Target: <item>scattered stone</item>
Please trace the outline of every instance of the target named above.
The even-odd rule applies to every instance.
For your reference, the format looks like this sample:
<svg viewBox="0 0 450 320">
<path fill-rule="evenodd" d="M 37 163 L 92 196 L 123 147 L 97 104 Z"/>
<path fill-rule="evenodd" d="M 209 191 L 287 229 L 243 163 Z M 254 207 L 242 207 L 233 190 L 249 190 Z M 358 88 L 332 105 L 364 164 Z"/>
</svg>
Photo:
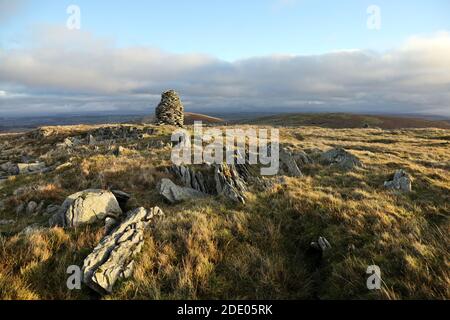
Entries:
<svg viewBox="0 0 450 320">
<path fill-rule="evenodd" d="M 73 227 L 77 227 L 84 224 L 90 224 L 100 220 L 102 221 L 107 217 L 119 218 L 122 212 L 118 202 L 112 192 L 104 190 L 89 189 L 74 194 L 66 198 L 60 209 L 49 221 L 50 226 Z"/>
<path fill-rule="evenodd" d="M 120 279 L 124 279 L 131 276 L 133 272 L 134 262 L 134 258 L 141 250 L 144 243 L 144 232 L 152 220 L 159 216 L 163 216 L 163 212 L 157 207 L 147 210 L 141 207 L 129 212 L 126 219 L 114 230 L 108 235 L 104 237 L 84 261 L 82 270 L 83 274 L 83 282 L 91 288 L 101 294 L 112 293 L 115 283 Z"/>
<path fill-rule="evenodd" d="M 50 216 L 55 214 L 59 211 L 61 207 L 58 205 L 51 204 L 49 205 L 48 205 L 44 213 L 45 216 Z"/>
<path fill-rule="evenodd" d="M 162 179 L 160 183 L 158 184 L 157 188 L 160 194 L 171 203 L 175 203 L 187 200 L 206 197 L 207 195 L 201 192 L 191 188 L 178 186 L 169 179 Z"/>
<path fill-rule="evenodd" d="M 15 224 L 15 220 L 0 220 L 0 226 Z"/>
<path fill-rule="evenodd" d="M 178 93 L 173 90 L 170 90 L 163 93 L 162 96 L 161 101 L 155 110 L 156 122 L 159 125 L 172 125 L 182 127 L 184 124 L 184 108 L 179 97 Z"/>
<path fill-rule="evenodd" d="M 36 202 L 32 201 L 30 201 L 27 206 L 26 209 L 26 214 L 29 215 L 33 215 L 31 214 L 35 213 L 36 209 L 37 209 L 38 205 Z"/>
<path fill-rule="evenodd" d="M 20 205 L 16 207 L 16 215 L 20 215 L 21 214 L 25 211 L 25 205 L 26 204 L 22 203 Z"/>
<path fill-rule="evenodd" d="M 34 163 L 20 163 L 16 165 L 18 170 L 18 174 L 24 174 L 37 173 L 42 172 L 46 170 L 46 166 L 45 163 L 41 162 L 38 162 Z"/>
<path fill-rule="evenodd" d="M 55 168 L 55 171 L 61 171 L 69 168 L 73 165 L 72 164 L 71 162 L 67 162 L 65 163 L 60 165 Z"/>
<path fill-rule="evenodd" d="M 331 249 L 331 246 L 329 242 L 326 238 L 320 236 L 317 242 L 313 242 L 311 243 L 311 247 L 322 251 L 323 252 L 327 251 L 327 250 Z"/>
<path fill-rule="evenodd" d="M 155 128 L 148 126 L 142 126 L 142 127 L 126 125 L 118 125 L 114 126 L 107 126 L 96 129 L 91 131 L 87 137 L 88 142 L 94 141 L 89 137 L 91 137 L 95 140 L 95 144 L 120 140 L 136 140 L 143 139 L 147 135 L 151 135 L 155 133 Z"/>
<path fill-rule="evenodd" d="M 33 234 L 37 232 L 39 232 L 45 230 L 43 227 L 36 223 L 37 224 L 33 224 L 23 229 L 19 234 L 19 235 L 23 235 L 28 236 Z"/>
<path fill-rule="evenodd" d="M 94 136 L 91 135 L 93 134 L 89 134 L 88 137 L 88 144 L 92 146 L 95 146 L 97 143 L 96 138 L 95 140 Z"/>
<path fill-rule="evenodd" d="M 328 165 L 334 165 L 339 167 L 345 170 L 350 170 L 356 167 L 362 167 L 363 165 L 359 159 L 354 155 L 347 151 L 342 148 L 337 148 L 329 150 L 321 155 L 321 162 Z"/>
<path fill-rule="evenodd" d="M 401 169 L 396 171 L 391 181 L 385 181 L 384 183 L 384 187 L 388 189 L 398 190 L 402 192 L 411 192 L 412 190 L 411 179 L 409 175 L 405 170 Z"/>
</svg>

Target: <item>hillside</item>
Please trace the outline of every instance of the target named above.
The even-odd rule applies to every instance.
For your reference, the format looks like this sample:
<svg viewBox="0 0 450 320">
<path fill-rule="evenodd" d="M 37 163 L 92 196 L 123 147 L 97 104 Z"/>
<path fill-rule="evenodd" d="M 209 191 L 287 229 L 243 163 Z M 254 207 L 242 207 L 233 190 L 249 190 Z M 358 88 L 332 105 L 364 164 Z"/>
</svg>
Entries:
<svg viewBox="0 0 450 320">
<path fill-rule="evenodd" d="M 251 167 L 239 193 L 245 201 L 235 201 L 223 194 L 209 193 L 199 197 L 191 190 L 192 197 L 172 204 L 161 194 L 159 184 L 164 178 L 182 186 L 183 180 L 172 171 L 170 139 L 173 127 L 146 125 L 96 125 L 48 127 L 21 134 L 0 136 L 0 299 L 334 299 L 450 299 L 448 266 L 450 195 L 450 129 L 335 129 L 312 127 L 293 127 L 297 121 L 315 122 L 314 118 L 284 116 L 270 120 L 272 124 L 288 126 L 279 128 L 285 160 L 302 172 L 281 171 L 275 177 L 262 177 Z M 68 290 L 66 286 L 68 265 L 82 266 L 103 237 L 112 231 L 102 220 L 76 227 L 49 226 L 49 220 L 61 212 L 61 205 L 68 196 L 88 189 L 113 190 L 124 212 L 141 207 L 149 210 L 157 205 L 165 215 L 153 221 L 144 234 L 142 251 L 134 258 L 134 272 L 114 285 L 113 293 L 99 295 L 83 283 L 82 290 Z M 388 190 L 384 185 L 398 169 L 404 169 L 412 179 L 412 189 L 409 193 Z M 369 291 L 366 286 L 366 268 L 371 265 L 379 265 L 383 281 L 381 290 Z M 344 148 L 352 166 L 346 168 L 325 161 L 333 148 Z M 320 238 L 326 238 L 331 246 L 321 251 L 311 244 Z M 206 181 L 210 167 L 201 165 L 190 168 L 191 173 L 201 169 Z M 376 118 L 363 117 L 357 120 L 367 122 Z M 231 178 L 239 179 L 240 173 L 234 172 Z M 112 223 L 124 223 L 123 217 Z"/>
<path fill-rule="evenodd" d="M 258 118 L 254 120 L 246 120 L 245 123 L 260 125 L 289 126 L 312 126 L 328 128 L 361 128 L 368 127 L 386 129 L 415 128 L 435 128 L 450 129 L 450 121 L 437 121 L 418 118 L 389 116 L 363 115 L 339 113 L 316 113 L 314 114 L 285 114 L 274 116 L 269 116 Z"/>
</svg>

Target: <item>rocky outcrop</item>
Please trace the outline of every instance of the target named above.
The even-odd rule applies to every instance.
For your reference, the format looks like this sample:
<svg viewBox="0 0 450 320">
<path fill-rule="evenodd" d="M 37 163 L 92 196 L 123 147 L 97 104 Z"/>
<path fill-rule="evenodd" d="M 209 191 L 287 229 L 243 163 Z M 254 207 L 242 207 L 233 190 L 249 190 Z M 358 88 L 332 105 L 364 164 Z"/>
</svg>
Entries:
<svg viewBox="0 0 450 320">
<path fill-rule="evenodd" d="M 388 189 L 397 190 L 403 192 L 411 192 L 412 190 L 412 186 L 411 179 L 409 175 L 405 170 L 401 169 L 396 171 L 392 179 L 392 180 L 384 182 L 384 187 Z"/>
<path fill-rule="evenodd" d="M 230 165 L 222 164 L 214 166 L 214 177 L 216 184 L 216 188 L 217 194 L 222 195 L 236 202 L 245 203 L 246 182 L 243 180 L 236 169 L 235 165 Z"/>
<path fill-rule="evenodd" d="M 144 243 L 144 232 L 153 219 L 159 216 L 163 216 L 163 212 L 157 207 L 147 210 L 141 207 L 134 210 L 128 213 L 126 219 L 115 229 L 108 235 L 104 237 L 98 245 L 94 249 L 92 253 L 87 256 L 83 263 L 82 274 L 83 272 L 83 282 L 91 288 L 101 294 L 108 293 L 112 293 L 114 286 L 118 280 L 130 277 L 133 273 L 134 261 L 135 256 L 140 252 Z"/>
<path fill-rule="evenodd" d="M 90 189 L 73 194 L 65 200 L 60 209 L 49 221 L 50 226 L 75 227 L 85 224 L 90 224 L 100 220 L 103 221 L 108 217 L 117 218 L 122 214 L 122 211 L 117 200 L 111 191 L 93 189 Z"/>
<path fill-rule="evenodd" d="M 279 173 L 294 177 L 299 177 L 303 176 L 303 175 L 297 164 L 294 157 L 290 151 L 284 149 L 280 149 L 279 153 L 280 167 Z"/>
<path fill-rule="evenodd" d="M 184 108 L 179 97 L 178 93 L 173 90 L 170 90 L 163 93 L 161 100 L 155 111 L 156 120 L 156 124 L 161 125 L 172 125 L 182 127 L 184 124 Z"/>
<path fill-rule="evenodd" d="M 363 165 L 361 161 L 354 155 L 347 151 L 342 148 L 336 148 L 330 150 L 326 152 L 321 155 L 320 160 L 323 164 L 335 166 L 345 170 L 350 170 L 356 167 L 362 167 Z"/>
<path fill-rule="evenodd" d="M 175 203 L 187 200 L 206 197 L 206 194 L 189 187 L 182 187 L 178 186 L 168 179 L 162 179 L 157 188 L 160 194 L 167 200 L 171 203 Z"/>
<path fill-rule="evenodd" d="M 230 165 L 226 164 L 214 165 L 205 164 L 200 166 L 197 170 L 193 167 L 177 166 L 172 166 L 170 170 L 172 172 L 183 182 L 184 186 L 188 187 L 209 195 L 222 195 L 234 201 L 238 202 L 245 203 L 245 193 L 247 189 L 247 182 L 251 175 L 250 174 L 246 165 Z"/>
</svg>

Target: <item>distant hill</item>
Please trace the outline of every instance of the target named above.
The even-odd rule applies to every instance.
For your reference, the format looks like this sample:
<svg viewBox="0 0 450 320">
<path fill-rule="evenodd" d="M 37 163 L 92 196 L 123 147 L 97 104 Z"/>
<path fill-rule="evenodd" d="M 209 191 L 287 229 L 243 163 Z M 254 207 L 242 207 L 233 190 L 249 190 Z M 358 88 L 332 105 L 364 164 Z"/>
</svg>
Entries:
<svg viewBox="0 0 450 320">
<path fill-rule="evenodd" d="M 254 120 L 243 120 L 241 123 L 260 125 L 291 126 L 313 126 L 329 128 L 353 128 L 378 127 L 384 129 L 415 128 L 435 128 L 450 129 L 450 122 L 444 120 L 440 121 L 415 118 L 410 117 L 390 116 L 366 115 L 362 115 L 339 113 L 325 113 L 323 114 L 285 114 L 258 118 Z"/>
<path fill-rule="evenodd" d="M 185 117 L 184 122 L 186 125 L 190 125 L 194 123 L 194 121 L 202 121 L 204 124 L 223 123 L 226 121 L 223 119 L 202 114 L 195 113 L 185 112 Z M 146 123 L 150 123 L 154 121 L 154 116 L 147 116 L 142 119 L 142 122 Z"/>
</svg>

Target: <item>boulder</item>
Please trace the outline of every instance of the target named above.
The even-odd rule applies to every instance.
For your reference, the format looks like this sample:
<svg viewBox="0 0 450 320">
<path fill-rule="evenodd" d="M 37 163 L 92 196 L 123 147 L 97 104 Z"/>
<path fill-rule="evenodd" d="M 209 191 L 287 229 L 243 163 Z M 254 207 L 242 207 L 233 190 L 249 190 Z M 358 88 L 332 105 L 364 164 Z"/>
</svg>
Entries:
<svg viewBox="0 0 450 320">
<path fill-rule="evenodd" d="M 66 199 L 59 210 L 49 221 L 51 226 L 72 227 L 76 227 L 85 224 L 90 224 L 100 220 L 103 221 L 106 217 L 119 218 L 122 212 L 118 202 L 112 192 L 104 190 L 90 189 L 73 194 Z"/>
<path fill-rule="evenodd" d="M 169 179 L 162 179 L 157 188 L 160 194 L 171 203 L 175 203 L 187 200 L 206 197 L 207 195 L 203 193 L 192 188 L 178 186 Z"/>
<path fill-rule="evenodd" d="M 342 148 L 337 148 L 329 150 L 321 155 L 320 159 L 323 164 L 337 166 L 342 169 L 346 170 L 350 170 L 356 167 L 362 167 L 363 165 L 359 159 L 354 155 L 347 151 Z"/>
<path fill-rule="evenodd" d="M 144 234 L 145 230 L 153 219 L 159 216 L 163 216 L 163 212 L 157 207 L 147 210 L 141 207 L 134 210 L 128 213 L 126 219 L 115 229 L 108 235 L 104 237 L 94 249 L 92 253 L 88 255 L 84 261 L 82 270 L 84 283 L 91 288 L 101 294 L 112 293 L 114 286 L 119 279 L 124 279 L 132 275 L 135 257 L 141 250 L 144 243 Z"/>
<path fill-rule="evenodd" d="M 396 171 L 394 175 L 392 180 L 384 182 L 384 187 L 388 189 L 397 190 L 401 191 L 402 192 L 411 192 L 412 188 L 411 179 L 409 175 L 405 170 L 401 169 Z"/>
<path fill-rule="evenodd" d="M 173 90 L 170 90 L 163 93 L 161 100 L 155 111 L 156 120 L 156 124 L 161 125 L 172 125 L 182 127 L 184 124 L 184 108 L 179 97 L 178 93 Z"/>
</svg>

